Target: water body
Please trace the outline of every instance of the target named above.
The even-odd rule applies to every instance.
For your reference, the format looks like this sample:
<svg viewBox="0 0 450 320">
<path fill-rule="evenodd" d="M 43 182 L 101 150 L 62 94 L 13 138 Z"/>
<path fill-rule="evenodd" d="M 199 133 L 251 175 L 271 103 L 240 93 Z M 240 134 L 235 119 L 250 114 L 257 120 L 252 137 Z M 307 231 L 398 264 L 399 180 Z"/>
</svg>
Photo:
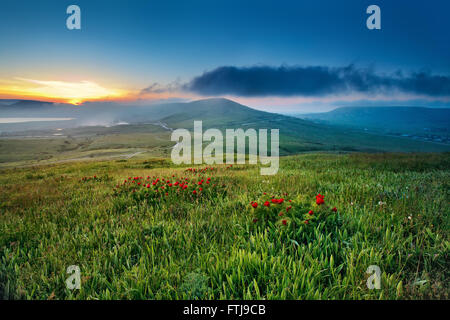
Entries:
<svg viewBox="0 0 450 320">
<path fill-rule="evenodd" d="M 18 123 L 35 122 L 39 122 L 58 121 L 65 121 L 74 120 L 74 118 L 0 118 L 0 124 L 13 123 Z"/>
</svg>

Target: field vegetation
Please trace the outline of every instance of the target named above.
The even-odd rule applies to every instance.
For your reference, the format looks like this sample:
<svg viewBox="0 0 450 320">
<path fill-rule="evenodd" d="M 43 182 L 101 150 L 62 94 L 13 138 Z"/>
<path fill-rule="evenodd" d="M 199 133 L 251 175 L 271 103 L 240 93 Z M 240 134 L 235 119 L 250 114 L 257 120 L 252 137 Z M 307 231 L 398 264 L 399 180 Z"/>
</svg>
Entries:
<svg viewBox="0 0 450 320">
<path fill-rule="evenodd" d="M 0 297 L 6 299 L 350 299 L 448 299 L 448 282 L 450 154 L 341 154 L 317 153 L 282 157 L 278 175 L 261 177 L 258 166 L 240 165 L 225 165 L 193 167 L 175 166 L 166 158 L 131 159 L 63 163 L 34 167 L 0 169 Z M 81 290 L 66 289 L 67 268 L 77 264 L 81 271 Z M 372 264 L 381 268 L 381 290 L 368 290 L 366 270 Z"/>
</svg>

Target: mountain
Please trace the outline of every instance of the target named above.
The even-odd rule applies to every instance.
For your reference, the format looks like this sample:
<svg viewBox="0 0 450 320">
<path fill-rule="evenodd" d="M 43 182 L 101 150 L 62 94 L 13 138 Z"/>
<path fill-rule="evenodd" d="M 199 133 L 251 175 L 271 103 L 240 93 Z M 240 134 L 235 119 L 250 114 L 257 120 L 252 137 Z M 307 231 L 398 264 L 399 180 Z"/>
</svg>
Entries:
<svg viewBox="0 0 450 320">
<path fill-rule="evenodd" d="M 297 115 L 299 118 L 317 120 L 331 124 L 362 128 L 377 129 L 395 132 L 406 132 L 413 133 L 435 131 L 448 132 L 450 129 L 450 109 L 446 108 L 405 107 L 341 107 L 325 113 L 317 113 L 301 115 Z"/>
<path fill-rule="evenodd" d="M 165 145 L 168 149 L 172 145 L 169 128 L 173 129 L 180 128 L 192 129 L 194 120 L 202 120 L 204 131 L 208 128 L 229 129 L 241 128 L 245 129 L 280 129 L 280 154 L 284 155 L 312 151 L 362 151 L 369 152 L 392 151 L 450 151 L 450 145 L 446 145 L 414 140 L 401 137 L 392 137 L 380 134 L 367 133 L 362 130 L 349 127 L 342 127 L 321 123 L 316 123 L 310 120 L 256 110 L 227 99 L 206 99 L 185 103 L 170 103 L 155 105 L 140 106 L 114 103 L 88 103 L 78 106 L 55 104 L 43 104 L 40 112 L 32 112 L 33 116 L 39 113 L 39 117 L 69 117 L 75 120 L 36 124 L 32 123 L 0 124 L 0 130 L 11 136 L 33 136 L 50 137 L 56 134 L 54 130 L 58 129 L 57 135 L 70 137 L 77 139 L 82 137 L 90 140 L 82 142 L 86 148 L 122 148 L 132 145 L 153 145 L 154 140 L 158 140 L 158 145 Z M 17 111 L 30 110 L 30 106 L 24 106 L 21 102 Z M 2 106 L 0 110 L 0 118 L 5 117 Z"/>
</svg>

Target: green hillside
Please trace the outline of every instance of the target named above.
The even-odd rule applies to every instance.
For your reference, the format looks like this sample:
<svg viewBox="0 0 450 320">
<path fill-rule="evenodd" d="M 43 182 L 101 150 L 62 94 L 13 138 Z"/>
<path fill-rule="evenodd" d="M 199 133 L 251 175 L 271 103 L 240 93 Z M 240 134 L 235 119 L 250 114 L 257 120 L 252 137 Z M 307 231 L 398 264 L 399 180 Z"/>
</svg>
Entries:
<svg viewBox="0 0 450 320">
<path fill-rule="evenodd" d="M 202 120 L 204 130 L 211 128 L 225 129 L 229 128 L 280 129 L 280 155 L 286 155 L 316 151 L 339 152 L 435 152 L 450 151 L 450 145 L 413 140 L 403 137 L 395 137 L 313 122 L 283 115 L 259 111 L 226 99 L 207 99 L 186 103 L 174 103 L 159 105 L 133 107 L 121 106 L 110 107 L 106 105 L 78 108 L 74 112 L 78 114 L 76 121 L 82 122 L 89 118 L 90 123 L 97 123 L 107 118 L 128 123 L 123 125 L 98 125 L 65 127 L 57 129 L 55 123 L 51 129 L 39 128 L 30 129 L 27 124 L 16 124 L 23 131 L 3 133 L 0 139 L 0 165 L 4 166 L 33 164 L 84 159 L 96 159 L 119 158 L 154 156 L 168 157 L 174 144 L 170 139 L 171 130 L 178 128 L 192 129 L 195 120 Z M 61 110 L 58 116 L 69 116 Z"/>
</svg>

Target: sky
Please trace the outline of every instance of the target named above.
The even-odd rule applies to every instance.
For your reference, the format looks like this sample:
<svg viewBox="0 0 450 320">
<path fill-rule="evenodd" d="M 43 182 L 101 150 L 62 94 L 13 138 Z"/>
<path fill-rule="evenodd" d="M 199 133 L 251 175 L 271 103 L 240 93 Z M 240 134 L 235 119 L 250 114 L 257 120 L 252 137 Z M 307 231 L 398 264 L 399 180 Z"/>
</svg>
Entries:
<svg viewBox="0 0 450 320">
<path fill-rule="evenodd" d="M 301 112 L 322 111 L 345 105 L 415 105 L 441 107 L 450 105 L 450 2 L 445 0 L 410 1 L 354 0 L 339 1 L 331 0 L 314 1 L 192 0 L 126 0 L 109 1 L 91 0 L 42 0 L 38 1 L 2 0 L 0 4 L 0 99 L 32 99 L 80 104 L 89 101 L 117 101 L 123 103 L 152 103 L 161 101 L 190 100 L 214 97 L 225 97 L 262 110 L 285 112 Z M 81 30 L 69 30 L 66 25 L 67 7 L 74 4 L 81 8 Z M 381 29 L 369 30 L 366 25 L 368 5 L 377 4 L 381 10 Z"/>
</svg>

